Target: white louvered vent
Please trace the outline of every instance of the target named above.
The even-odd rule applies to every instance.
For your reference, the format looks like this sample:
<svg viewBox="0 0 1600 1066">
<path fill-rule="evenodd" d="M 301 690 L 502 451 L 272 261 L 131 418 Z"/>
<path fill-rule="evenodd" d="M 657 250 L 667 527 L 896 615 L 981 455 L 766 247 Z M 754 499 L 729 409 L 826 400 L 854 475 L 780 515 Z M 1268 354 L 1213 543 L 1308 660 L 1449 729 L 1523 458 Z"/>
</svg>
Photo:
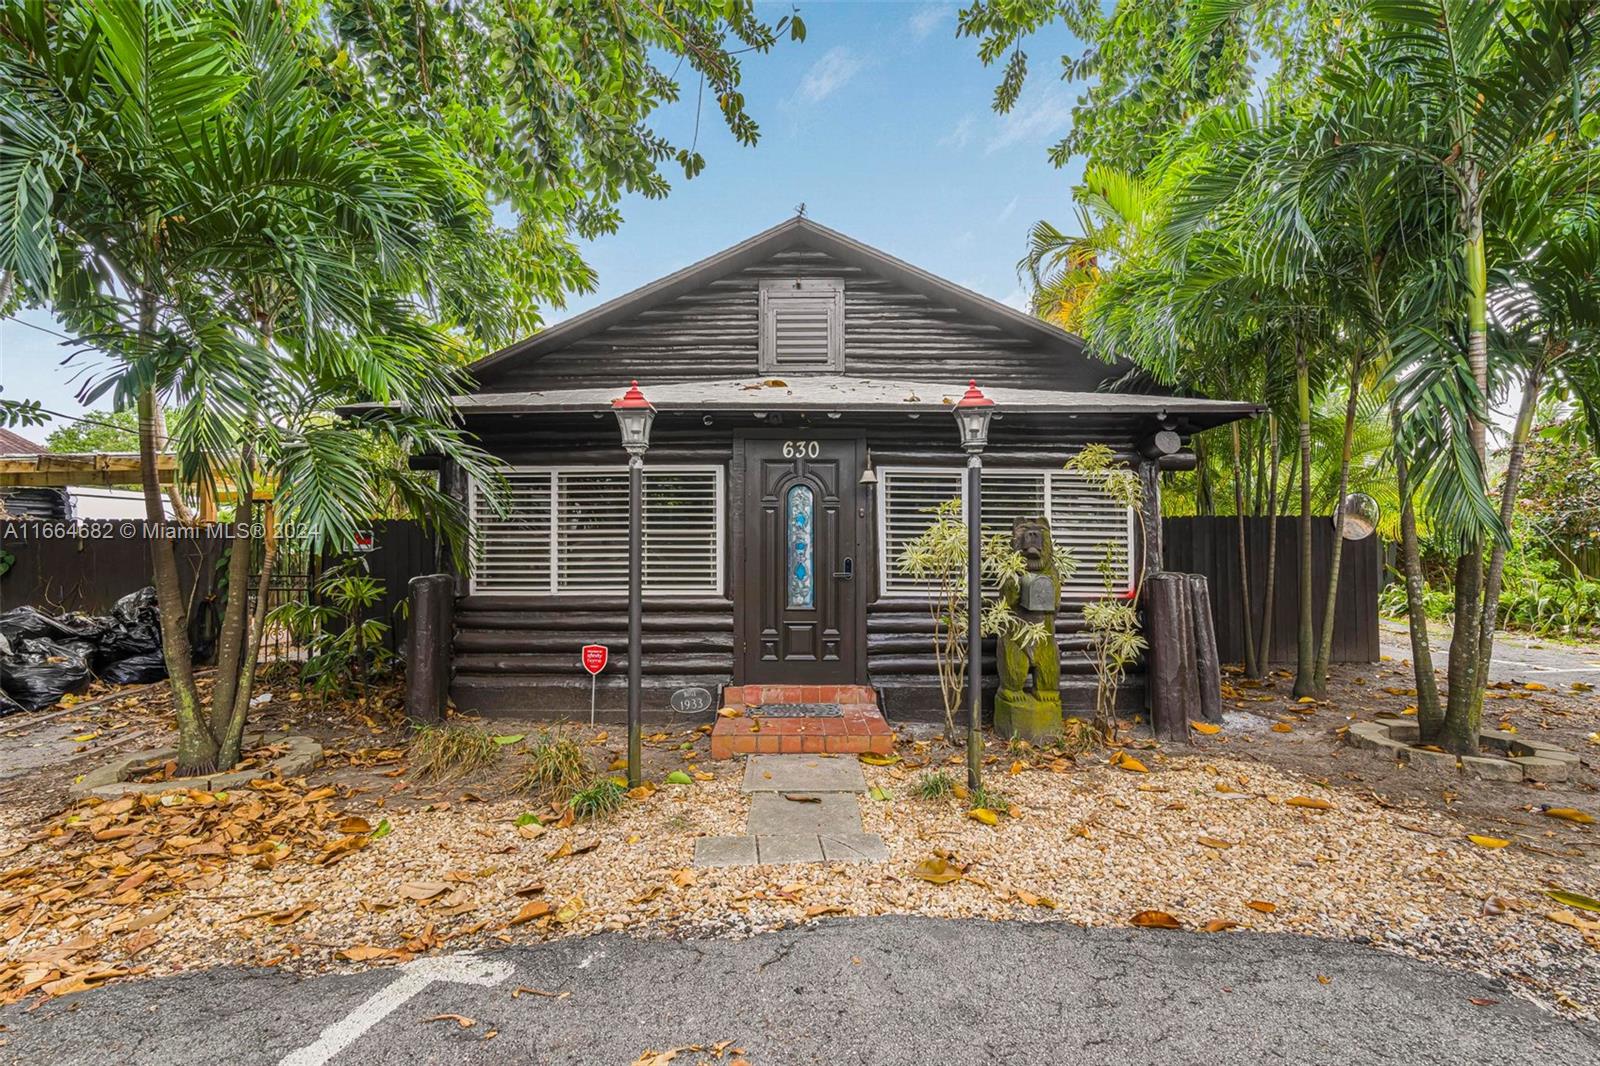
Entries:
<svg viewBox="0 0 1600 1066">
<path fill-rule="evenodd" d="M 1132 588 L 1131 556 L 1135 528 L 1133 514 L 1076 474 L 1062 471 L 983 470 L 983 524 L 985 535 L 1010 532 L 1015 517 L 1047 514 L 1054 545 L 1072 556 L 1077 569 L 1062 581 L 1063 598 L 1088 599 L 1106 594 L 1106 582 L 1098 567 L 1109 544 L 1113 552 L 1112 589 L 1119 592 Z M 909 469 L 882 470 L 880 494 L 880 543 L 884 544 L 882 588 L 885 595 L 931 591 L 931 583 L 916 581 L 899 572 L 898 562 L 906 544 L 926 530 L 933 520 L 932 509 L 945 500 L 965 497 L 965 475 L 961 470 Z"/>
<path fill-rule="evenodd" d="M 759 366 L 763 372 L 836 372 L 843 369 L 843 287 L 841 281 L 825 279 L 803 279 L 799 281 L 763 282 L 760 292 L 760 310 L 761 324 Z"/>
<path fill-rule="evenodd" d="M 476 563 L 472 579 L 473 593 L 534 594 L 617 594 L 626 593 L 628 476 L 624 467 L 581 467 L 553 469 L 518 469 L 508 473 L 510 513 L 501 518 L 475 483 L 469 497 Z M 722 469 L 717 467 L 647 467 L 644 477 L 644 591 L 657 595 L 721 594 L 722 586 Z"/>
</svg>

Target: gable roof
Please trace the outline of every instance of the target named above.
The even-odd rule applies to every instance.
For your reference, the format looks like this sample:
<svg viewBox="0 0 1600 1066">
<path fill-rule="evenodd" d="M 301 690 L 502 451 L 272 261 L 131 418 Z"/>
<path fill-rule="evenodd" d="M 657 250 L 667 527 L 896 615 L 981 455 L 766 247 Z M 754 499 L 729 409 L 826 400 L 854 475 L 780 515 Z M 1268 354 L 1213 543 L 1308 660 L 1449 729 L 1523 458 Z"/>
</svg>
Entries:
<svg viewBox="0 0 1600 1066">
<path fill-rule="evenodd" d="M 515 360 L 536 358 L 598 332 L 640 312 L 654 308 L 724 276 L 793 249 L 822 251 L 844 262 L 886 278 L 983 321 L 1068 356 L 1084 356 L 1084 342 L 1080 337 L 1041 319 L 949 281 L 802 216 L 797 216 L 691 265 L 577 315 L 481 359 L 468 368 L 475 376 Z"/>
<path fill-rule="evenodd" d="M 45 451 L 44 447 L 5 428 L 0 428 L 0 455 L 31 455 L 41 453 Z"/>
</svg>

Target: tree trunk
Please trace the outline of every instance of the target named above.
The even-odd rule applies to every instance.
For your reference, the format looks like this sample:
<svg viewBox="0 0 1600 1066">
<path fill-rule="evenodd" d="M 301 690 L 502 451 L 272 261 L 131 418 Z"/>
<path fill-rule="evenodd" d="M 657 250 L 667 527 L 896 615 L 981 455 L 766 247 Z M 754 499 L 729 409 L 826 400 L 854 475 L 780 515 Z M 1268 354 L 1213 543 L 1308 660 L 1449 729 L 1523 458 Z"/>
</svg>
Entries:
<svg viewBox="0 0 1600 1066">
<path fill-rule="evenodd" d="M 1334 534 L 1329 567 L 1329 583 L 1325 599 L 1321 631 L 1315 666 L 1316 694 L 1325 696 L 1330 663 L 1344 540 L 1340 526 L 1343 502 L 1347 493 L 1355 423 L 1358 412 L 1361 372 L 1365 363 L 1362 354 L 1358 352 L 1352 361 L 1342 443 L 1341 459 L 1334 513 Z"/>
<path fill-rule="evenodd" d="M 1455 614 L 1448 672 L 1449 684 L 1441 746 L 1457 754 L 1477 753 L 1481 691 L 1488 677 L 1477 669 L 1483 589 L 1483 549 L 1481 537 L 1471 536 L 1464 543 L 1455 570 Z M 1487 404 L 1487 294 L 1486 261 L 1476 172 L 1464 167 L 1467 190 L 1463 213 L 1465 227 L 1464 256 L 1469 291 L 1468 314 L 1468 347 L 1469 365 L 1481 402 Z M 1486 427 L 1482 419 L 1472 415 L 1468 427 L 1470 442 L 1487 477 Z"/>
<path fill-rule="evenodd" d="M 1402 424 L 1398 407 L 1390 407 L 1397 489 L 1400 501 L 1401 560 L 1407 597 L 1408 624 L 1416 692 L 1420 737 L 1425 742 L 1434 742 L 1442 728 L 1443 717 L 1431 650 L 1423 588 L 1424 584 L 1412 491 L 1409 480 L 1409 464 L 1401 437 Z"/>
<path fill-rule="evenodd" d="M 1476 675 L 1482 681 L 1474 687 L 1474 718 L 1480 722 L 1492 655 L 1505 562 L 1513 527 L 1517 492 L 1524 463 L 1526 448 L 1542 384 L 1544 360 L 1542 355 L 1530 370 L 1521 401 L 1509 448 L 1507 466 L 1501 486 L 1500 517 L 1504 536 L 1497 536 L 1492 550 L 1485 584 L 1483 608 L 1479 620 L 1478 648 L 1476 654 Z"/>
<path fill-rule="evenodd" d="M 1269 411 L 1267 424 L 1270 437 L 1270 469 L 1268 477 L 1268 494 L 1265 510 L 1269 520 L 1267 554 L 1263 604 L 1258 649 L 1256 658 L 1259 672 L 1251 677 L 1263 677 L 1270 667 L 1271 642 L 1275 604 L 1278 537 L 1279 483 L 1279 469 L 1281 465 L 1280 443 L 1275 417 Z"/>
<path fill-rule="evenodd" d="M 183 498 L 178 484 L 175 480 L 167 486 L 167 494 L 174 518 L 182 524 L 191 525 L 195 523 L 195 516 Z M 156 437 L 155 445 L 158 452 L 166 451 L 170 441 L 163 408 L 158 404 L 155 409 L 154 418 Z"/>
<path fill-rule="evenodd" d="M 178 729 L 178 766 L 183 775 L 207 773 L 216 768 L 217 743 L 203 714 L 194 677 L 192 649 L 188 638 L 188 616 L 178 569 L 174 541 L 159 534 L 166 522 L 157 467 L 156 435 L 154 413 L 158 401 L 152 388 L 141 390 L 138 400 L 141 481 L 146 509 L 154 584 L 156 591 L 164 661 L 167 668 Z M 141 333 L 148 335 L 153 325 L 153 301 L 146 297 L 141 312 Z"/>
<path fill-rule="evenodd" d="M 275 570 L 278 540 L 269 529 L 264 535 L 262 568 L 259 576 L 258 593 L 255 603 L 238 682 L 226 730 L 219 738 L 219 764 L 229 768 L 238 761 L 242 753 L 242 740 L 249 710 L 254 678 L 267 621 L 270 582 Z M 266 523 L 271 521 L 270 507 L 264 516 Z"/>
<path fill-rule="evenodd" d="M 1297 656 L 1293 694 L 1297 697 L 1313 695 L 1317 689 L 1315 674 L 1315 635 L 1313 627 L 1313 567 L 1311 508 L 1311 406 L 1308 362 L 1303 348 L 1297 345 L 1296 376 L 1297 413 L 1299 444 L 1300 487 L 1299 554 L 1299 609 L 1297 627 Z"/>
<path fill-rule="evenodd" d="M 239 673 L 248 634 L 248 598 L 254 542 L 250 529 L 253 517 L 252 485 L 247 470 L 247 457 L 241 465 L 241 479 L 238 486 L 239 498 L 233 524 L 234 533 L 229 542 L 228 582 L 218 637 L 216 661 L 216 680 L 213 688 L 209 719 L 212 735 L 220 739 L 225 735 L 239 681 Z M 228 768 L 231 763 L 222 763 L 222 769 Z"/>
<path fill-rule="evenodd" d="M 1238 536 L 1239 574 L 1241 593 L 1244 653 L 1246 674 L 1251 677 L 1259 676 L 1253 632 L 1251 584 L 1248 563 L 1248 552 L 1245 540 L 1247 525 L 1245 514 L 1245 488 L 1243 481 L 1239 425 L 1236 421 L 1232 426 L 1232 447 L 1234 498 Z"/>
</svg>

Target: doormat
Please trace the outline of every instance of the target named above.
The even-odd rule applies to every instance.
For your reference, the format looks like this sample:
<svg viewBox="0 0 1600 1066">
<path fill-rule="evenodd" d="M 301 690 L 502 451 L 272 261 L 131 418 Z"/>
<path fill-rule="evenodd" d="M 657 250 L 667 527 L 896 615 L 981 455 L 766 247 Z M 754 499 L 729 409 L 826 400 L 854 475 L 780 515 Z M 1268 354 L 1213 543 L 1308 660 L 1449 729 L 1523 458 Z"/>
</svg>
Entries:
<svg viewBox="0 0 1600 1066">
<path fill-rule="evenodd" d="M 830 718 L 842 716 L 842 709 L 838 703 L 779 703 L 759 705 L 748 708 L 748 714 L 758 717 Z"/>
</svg>

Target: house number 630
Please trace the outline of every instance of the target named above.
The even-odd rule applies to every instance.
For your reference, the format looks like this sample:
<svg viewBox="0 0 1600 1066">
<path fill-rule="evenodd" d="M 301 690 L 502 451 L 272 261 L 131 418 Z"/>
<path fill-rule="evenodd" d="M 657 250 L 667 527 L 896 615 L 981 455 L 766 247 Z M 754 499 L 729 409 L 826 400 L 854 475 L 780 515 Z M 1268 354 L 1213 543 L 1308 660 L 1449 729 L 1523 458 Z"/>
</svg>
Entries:
<svg viewBox="0 0 1600 1066">
<path fill-rule="evenodd" d="M 820 446 L 817 440 L 789 440 L 784 443 L 783 454 L 785 458 L 817 458 L 820 453 Z"/>
</svg>

